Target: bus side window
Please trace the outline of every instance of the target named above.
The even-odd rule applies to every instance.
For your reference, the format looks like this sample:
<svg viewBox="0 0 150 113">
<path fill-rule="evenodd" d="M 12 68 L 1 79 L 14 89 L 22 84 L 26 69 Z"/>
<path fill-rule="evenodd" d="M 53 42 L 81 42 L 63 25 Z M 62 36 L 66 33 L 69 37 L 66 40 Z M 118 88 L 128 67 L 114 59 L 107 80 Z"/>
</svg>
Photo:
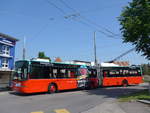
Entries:
<svg viewBox="0 0 150 113">
<path fill-rule="evenodd" d="M 138 76 L 138 71 L 136 70 L 134 70 L 134 76 Z"/>
<path fill-rule="evenodd" d="M 53 77 L 56 78 L 57 78 L 57 69 L 53 69 Z"/>
<path fill-rule="evenodd" d="M 123 70 L 122 77 L 124 77 L 126 76 L 125 73 L 126 75 L 125 70 Z"/>
<path fill-rule="evenodd" d="M 109 75 L 107 76 L 112 77 L 116 77 L 116 70 L 110 70 L 109 73 Z"/>
<path fill-rule="evenodd" d="M 88 77 L 91 78 L 92 76 L 92 72 L 89 68 L 88 70 Z"/>
<path fill-rule="evenodd" d="M 119 76 L 117 77 L 122 77 L 123 75 L 123 70 L 121 68 L 119 71 Z"/>
<path fill-rule="evenodd" d="M 59 74 L 60 76 L 58 77 L 62 78 L 66 78 L 65 74 L 66 72 L 66 70 L 64 69 L 60 69 L 60 73 Z"/>
<path fill-rule="evenodd" d="M 55 78 L 53 72 L 53 68 L 50 68 L 49 74 L 49 78 Z"/>
<path fill-rule="evenodd" d="M 70 70 L 67 70 L 68 79 L 69 78 L 71 78 Z"/>
<path fill-rule="evenodd" d="M 70 70 L 66 69 L 65 70 L 65 78 L 70 78 L 69 73 L 68 71 Z"/>
<path fill-rule="evenodd" d="M 66 74 L 67 78 L 75 78 L 76 77 L 75 72 L 73 69 L 67 69 Z"/>
<path fill-rule="evenodd" d="M 40 75 L 41 71 L 40 67 L 37 65 L 31 65 L 31 69 L 30 76 L 31 79 L 38 79 Z"/>
<path fill-rule="evenodd" d="M 116 77 L 119 77 L 120 75 L 120 71 L 118 70 L 116 70 Z"/>
<path fill-rule="evenodd" d="M 63 78 L 64 76 L 62 72 L 61 74 L 62 70 L 61 72 L 62 69 L 58 68 L 57 71 L 57 78 Z"/>
<path fill-rule="evenodd" d="M 136 76 L 142 76 L 141 70 L 138 70 L 138 75 Z"/>
<path fill-rule="evenodd" d="M 41 77 L 39 78 L 45 78 L 46 79 L 50 78 L 49 73 L 50 75 L 50 68 L 47 66 L 43 66 L 41 72 Z"/>
</svg>

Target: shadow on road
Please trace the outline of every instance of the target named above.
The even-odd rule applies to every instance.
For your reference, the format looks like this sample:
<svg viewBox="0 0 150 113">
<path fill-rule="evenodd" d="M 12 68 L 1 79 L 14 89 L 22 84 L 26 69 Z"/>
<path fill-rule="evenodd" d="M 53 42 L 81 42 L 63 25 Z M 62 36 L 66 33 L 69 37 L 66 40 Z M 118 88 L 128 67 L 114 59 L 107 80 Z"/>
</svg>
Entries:
<svg viewBox="0 0 150 113">
<path fill-rule="evenodd" d="M 110 87 L 98 88 L 94 90 L 83 90 L 89 95 L 101 95 L 102 97 L 102 94 L 105 98 L 109 98 L 107 97 L 112 98 L 116 98 L 120 96 L 127 95 L 128 93 L 128 95 L 136 92 L 140 92 L 139 91 L 147 89 L 147 86 L 134 86 L 122 87 L 118 87 L 114 86 L 116 87 Z"/>
<path fill-rule="evenodd" d="M 34 93 L 26 94 L 13 91 L 14 92 L 10 92 L 8 93 L 13 95 L 20 96 L 30 96 L 43 95 L 52 95 L 47 92 Z M 58 94 L 68 92 L 72 92 L 81 91 L 78 89 L 73 89 L 69 90 L 64 90 L 57 92 Z M 56 94 L 55 92 L 54 94 Z"/>
<path fill-rule="evenodd" d="M 47 94 L 45 92 L 39 93 L 35 93 L 27 94 L 15 92 L 10 92 L 8 93 L 13 95 L 20 96 L 33 96 Z"/>
</svg>

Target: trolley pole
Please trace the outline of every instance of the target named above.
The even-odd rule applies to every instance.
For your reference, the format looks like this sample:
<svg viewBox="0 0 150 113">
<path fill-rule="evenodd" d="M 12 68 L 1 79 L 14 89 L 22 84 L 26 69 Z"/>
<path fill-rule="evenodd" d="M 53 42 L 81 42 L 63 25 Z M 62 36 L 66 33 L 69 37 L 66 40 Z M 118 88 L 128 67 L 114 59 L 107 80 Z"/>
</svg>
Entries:
<svg viewBox="0 0 150 113">
<path fill-rule="evenodd" d="M 95 66 L 97 66 L 97 61 L 96 48 L 96 38 L 95 40 L 96 36 L 96 32 L 94 30 L 94 52 L 95 62 Z"/>
</svg>

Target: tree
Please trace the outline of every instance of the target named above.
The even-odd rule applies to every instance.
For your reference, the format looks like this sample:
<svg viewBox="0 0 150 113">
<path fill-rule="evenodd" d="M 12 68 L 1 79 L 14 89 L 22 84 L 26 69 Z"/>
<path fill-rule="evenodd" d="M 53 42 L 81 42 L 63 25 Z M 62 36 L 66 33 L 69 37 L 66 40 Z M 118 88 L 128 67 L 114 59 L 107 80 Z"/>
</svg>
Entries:
<svg viewBox="0 0 150 113">
<path fill-rule="evenodd" d="M 39 52 L 38 54 L 38 58 L 47 59 L 49 59 L 51 62 L 51 59 L 50 58 L 46 56 L 44 52 Z"/>
<path fill-rule="evenodd" d="M 150 59 L 150 0 L 133 0 L 133 1 L 129 3 L 129 5 L 124 8 L 121 15 L 120 15 L 119 19 L 121 27 L 121 31 L 123 35 L 123 42 L 126 43 L 130 43 L 135 46 L 137 52 L 141 52 L 143 56 L 145 56 L 149 61 Z"/>
<path fill-rule="evenodd" d="M 38 54 L 38 58 L 45 58 L 45 53 L 43 52 L 39 52 Z"/>
<path fill-rule="evenodd" d="M 144 75 L 150 75 L 150 65 L 148 64 L 143 64 L 141 65 L 142 69 Z"/>
</svg>

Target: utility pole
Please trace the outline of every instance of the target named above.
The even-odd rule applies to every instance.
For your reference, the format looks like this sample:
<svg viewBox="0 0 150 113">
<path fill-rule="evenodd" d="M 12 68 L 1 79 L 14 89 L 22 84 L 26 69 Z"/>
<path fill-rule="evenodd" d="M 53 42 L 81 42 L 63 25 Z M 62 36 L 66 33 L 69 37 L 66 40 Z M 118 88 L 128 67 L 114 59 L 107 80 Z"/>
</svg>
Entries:
<svg viewBox="0 0 150 113">
<path fill-rule="evenodd" d="M 26 42 L 26 38 L 24 36 L 23 45 L 23 57 L 22 55 L 23 59 L 24 61 L 25 59 L 25 55 L 26 51 L 25 46 Z"/>
<path fill-rule="evenodd" d="M 96 38 L 95 40 L 96 36 L 96 32 L 94 30 L 94 52 L 95 62 L 95 66 L 97 66 L 97 62 L 96 49 Z"/>
</svg>

